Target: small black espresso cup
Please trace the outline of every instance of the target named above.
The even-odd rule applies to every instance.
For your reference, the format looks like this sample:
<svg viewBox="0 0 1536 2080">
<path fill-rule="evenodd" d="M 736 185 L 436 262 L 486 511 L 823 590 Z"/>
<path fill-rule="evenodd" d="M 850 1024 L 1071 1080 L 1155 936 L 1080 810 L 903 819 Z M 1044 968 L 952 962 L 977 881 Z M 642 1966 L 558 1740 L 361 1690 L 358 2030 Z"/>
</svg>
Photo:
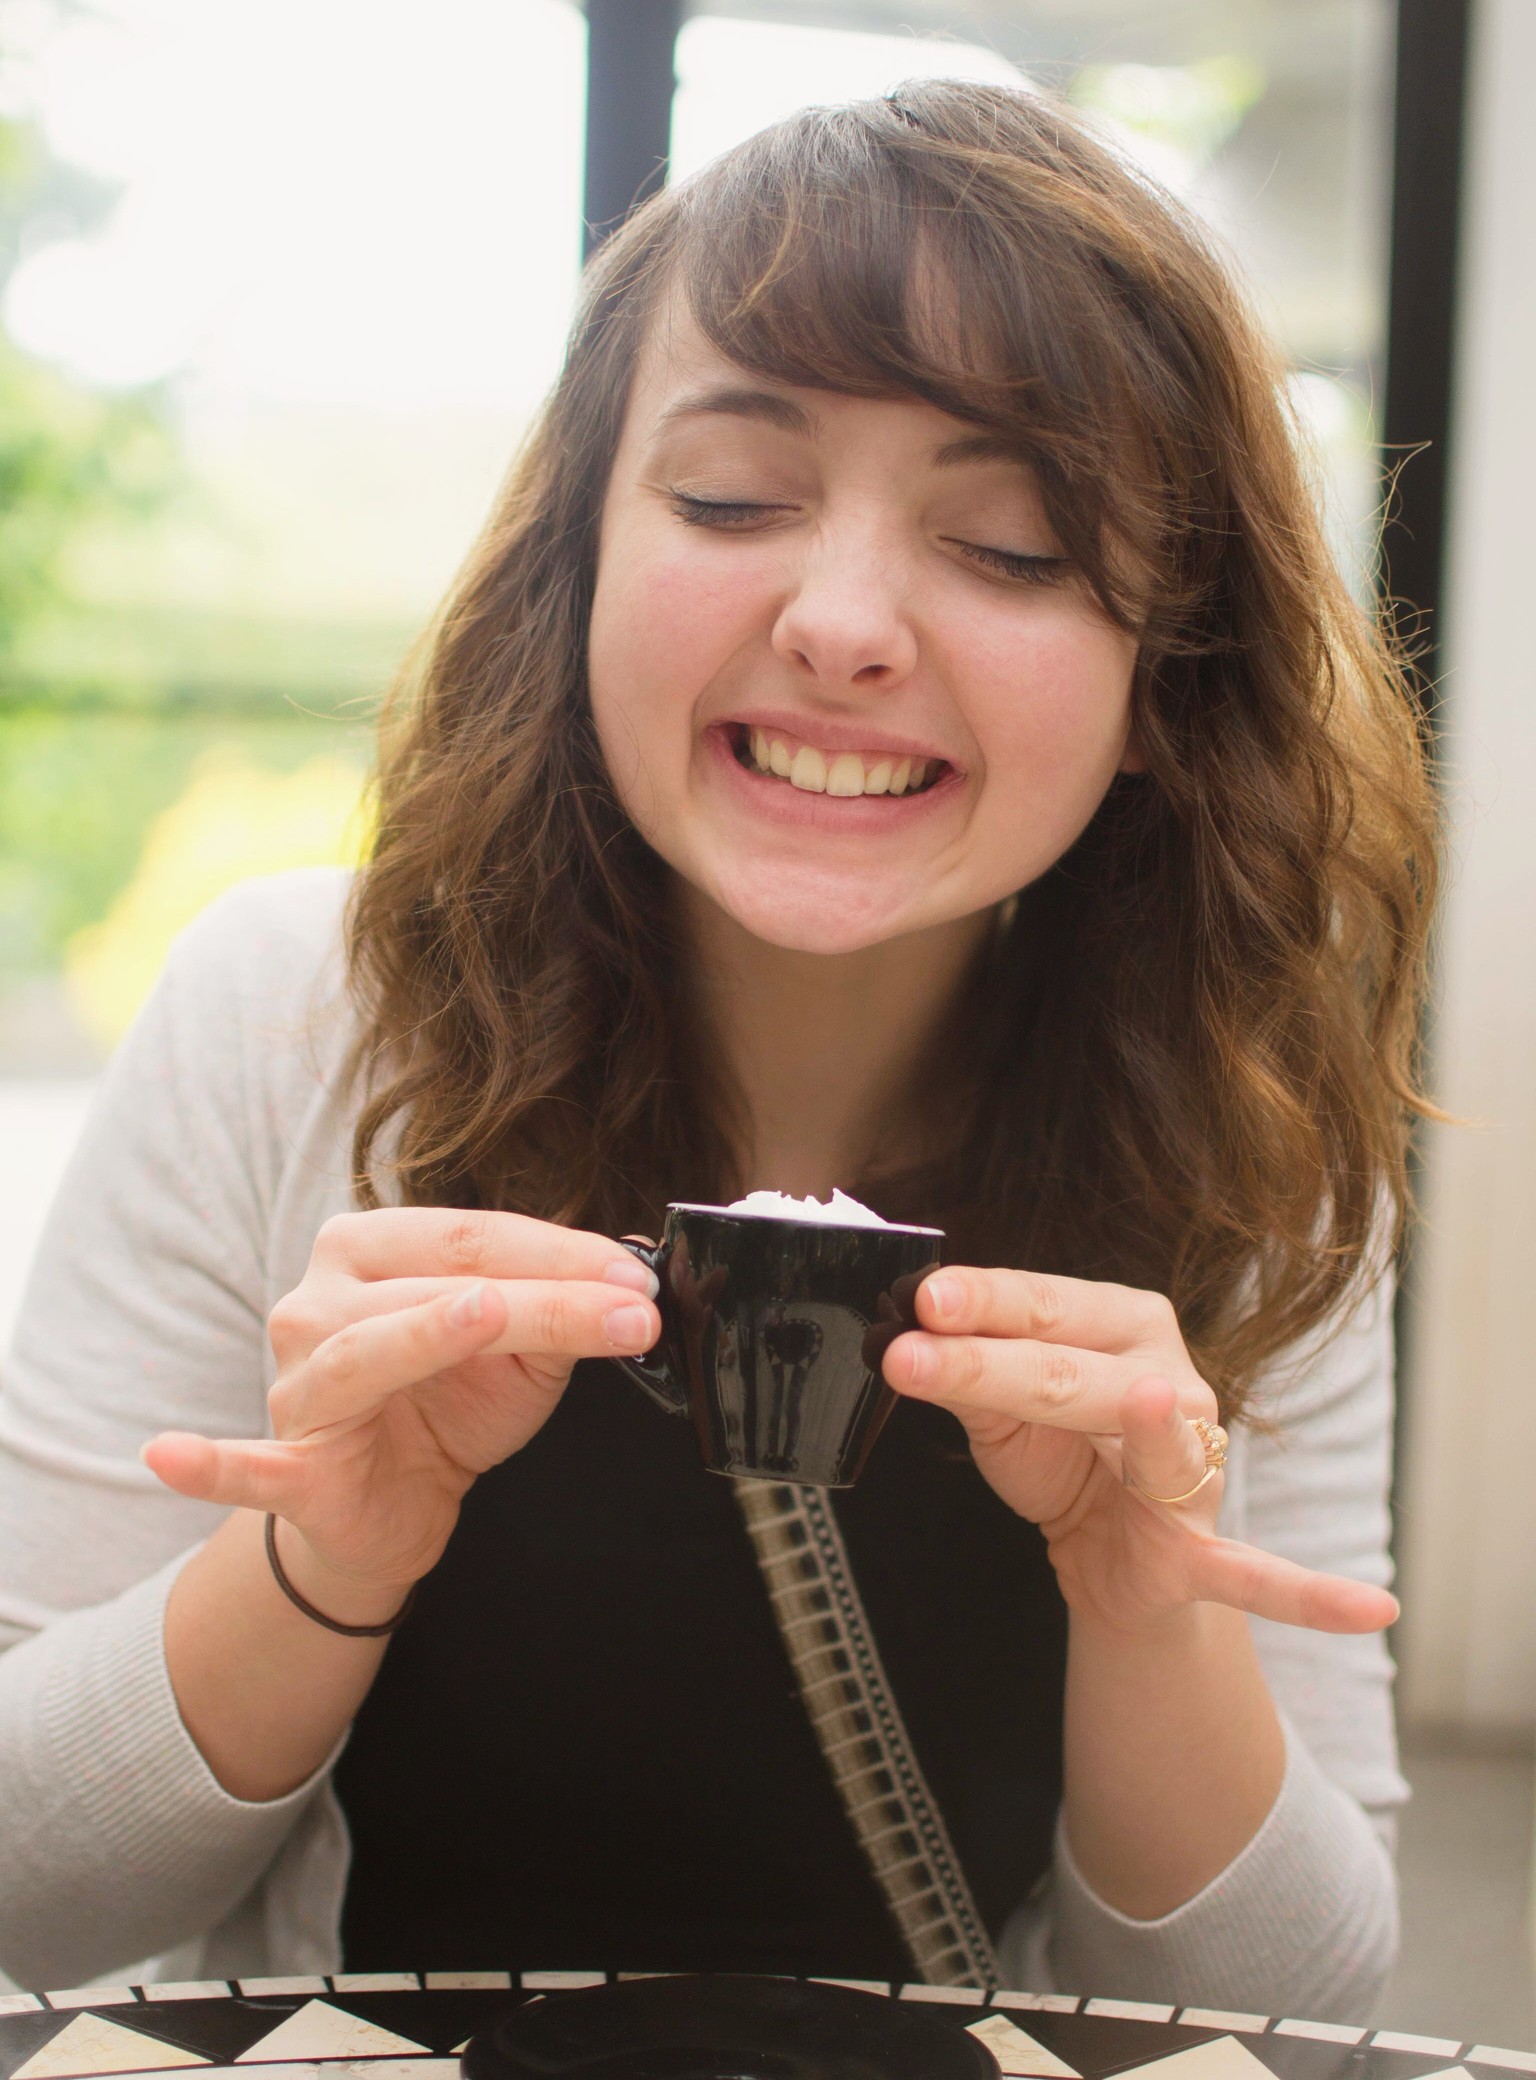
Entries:
<svg viewBox="0 0 1536 2080">
<path fill-rule="evenodd" d="M 707 1469 L 723 1474 L 835 1488 L 852 1486 L 896 1400 L 880 1372 L 884 1351 L 899 1333 L 917 1326 L 913 1306 L 918 1285 L 939 1264 L 942 1230 L 902 1226 L 836 1225 L 675 1203 L 668 1207 L 662 1239 L 656 1246 L 628 1237 L 624 1244 L 658 1275 L 662 1337 L 649 1354 L 616 1360 L 665 1410 L 691 1418 Z"/>
</svg>

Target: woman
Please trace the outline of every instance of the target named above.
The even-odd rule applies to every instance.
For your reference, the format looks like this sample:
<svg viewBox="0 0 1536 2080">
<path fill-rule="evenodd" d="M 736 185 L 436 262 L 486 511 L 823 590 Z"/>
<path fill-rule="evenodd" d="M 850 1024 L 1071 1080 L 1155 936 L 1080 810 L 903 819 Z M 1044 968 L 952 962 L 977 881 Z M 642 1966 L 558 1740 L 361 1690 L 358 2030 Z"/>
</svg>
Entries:
<svg viewBox="0 0 1536 2080">
<path fill-rule="evenodd" d="M 1390 1367 L 1383 1265 L 1395 1232 L 1433 834 L 1412 702 L 1324 548 L 1267 354 L 1191 224 L 1044 100 L 947 84 L 781 124 L 642 210 L 595 261 L 564 376 L 398 708 L 381 768 L 377 846 L 358 882 L 307 874 L 236 892 L 188 934 L 115 1070 L 50 1226 L 8 1381 L 3 1749 L 12 1863 L 0 1886 L 0 1963 L 53 1984 L 179 1945 L 166 1974 L 512 1965 L 782 1969 L 891 1979 L 929 1969 L 843 1811 L 801 1705 L 733 1490 L 600 1359 L 654 1342 L 653 1283 L 614 1238 L 655 1227 L 667 1200 L 851 1188 L 885 1214 L 944 1225 L 949 1257 L 884 1366 L 904 1402 L 835 1524 L 885 1669 L 967 1954 L 933 1973 L 1354 2017 L 1373 1999 L 1393 1948 L 1385 1519 Z M 1216 1420 L 1249 1420 L 1223 1477 Z"/>
</svg>

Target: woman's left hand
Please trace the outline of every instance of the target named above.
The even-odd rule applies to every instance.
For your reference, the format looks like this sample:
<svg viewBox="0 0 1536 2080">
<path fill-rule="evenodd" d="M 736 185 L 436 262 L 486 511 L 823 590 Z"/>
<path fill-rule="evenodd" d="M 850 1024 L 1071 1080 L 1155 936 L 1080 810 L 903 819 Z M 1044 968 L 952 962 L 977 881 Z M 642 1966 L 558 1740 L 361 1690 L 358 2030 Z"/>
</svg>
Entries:
<svg viewBox="0 0 1536 2080">
<path fill-rule="evenodd" d="M 1186 1603 L 1215 1602 L 1286 1624 L 1344 1633 L 1375 1631 L 1394 1621 L 1398 1605 L 1386 1590 L 1311 1570 L 1214 1533 L 1223 1477 L 1217 1473 L 1186 1501 L 1158 1502 L 1152 1496 L 1183 1496 L 1200 1481 L 1208 1462 L 1193 1419 L 1218 1420 L 1216 1396 L 1194 1368 L 1170 1303 L 1160 1295 L 1111 1284 L 1009 1270 L 946 1267 L 926 1278 L 916 1297 L 920 1332 L 898 1336 L 884 1357 L 885 1378 L 899 1394 L 947 1407 L 963 1422 L 978 1469 L 1009 1507 L 1042 1527 L 1068 1607 L 1115 1629 L 1141 1630 Z"/>
</svg>

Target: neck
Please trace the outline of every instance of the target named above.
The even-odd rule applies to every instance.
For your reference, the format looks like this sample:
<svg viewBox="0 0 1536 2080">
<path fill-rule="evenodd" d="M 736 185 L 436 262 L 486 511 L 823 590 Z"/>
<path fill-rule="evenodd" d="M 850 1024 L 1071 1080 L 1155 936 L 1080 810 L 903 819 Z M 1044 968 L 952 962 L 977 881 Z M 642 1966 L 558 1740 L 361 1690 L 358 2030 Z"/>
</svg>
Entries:
<svg viewBox="0 0 1536 2080">
<path fill-rule="evenodd" d="M 685 887 L 683 899 L 706 1027 L 742 1100 L 741 1151 L 744 1187 L 824 1197 L 873 1168 L 893 1167 L 918 1152 L 927 1117 L 915 1083 L 918 1072 L 994 922 L 990 910 L 848 954 L 820 955 L 781 948 L 756 939 L 705 898 Z"/>
</svg>

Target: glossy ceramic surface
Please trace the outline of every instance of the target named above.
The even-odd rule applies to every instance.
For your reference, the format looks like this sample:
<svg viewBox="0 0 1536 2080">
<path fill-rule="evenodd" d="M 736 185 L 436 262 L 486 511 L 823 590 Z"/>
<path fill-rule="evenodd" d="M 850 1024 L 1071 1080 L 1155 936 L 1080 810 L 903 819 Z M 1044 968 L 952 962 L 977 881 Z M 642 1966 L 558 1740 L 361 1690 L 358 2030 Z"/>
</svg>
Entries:
<svg viewBox="0 0 1536 2080">
<path fill-rule="evenodd" d="M 465 2080 L 532 2080 L 532 2076 L 584 2075 L 586 2080 L 997 2080 L 998 2063 L 978 2039 L 946 2028 L 929 2013 L 870 1993 L 782 1979 L 723 1976 L 660 1978 L 553 1996 L 535 2006 L 515 2010 L 471 2040 L 464 2058 Z"/>
<path fill-rule="evenodd" d="M 884 1352 L 895 1336 L 916 1325 L 913 1308 L 917 1286 L 940 1261 L 941 1231 L 914 1227 L 849 1227 L 726 1213 L 715 1208 L 670 1206 L 660 1246 L 640 1253 L 659 1275 L 663 1338 L 644 1359 L 619 1362 L 665 1408 L 691 1418 L 707 1468 L 724 1474 L 842 1488 L 855 1482 L 896 1399 L 879 1372 Z"/>
</svg>

